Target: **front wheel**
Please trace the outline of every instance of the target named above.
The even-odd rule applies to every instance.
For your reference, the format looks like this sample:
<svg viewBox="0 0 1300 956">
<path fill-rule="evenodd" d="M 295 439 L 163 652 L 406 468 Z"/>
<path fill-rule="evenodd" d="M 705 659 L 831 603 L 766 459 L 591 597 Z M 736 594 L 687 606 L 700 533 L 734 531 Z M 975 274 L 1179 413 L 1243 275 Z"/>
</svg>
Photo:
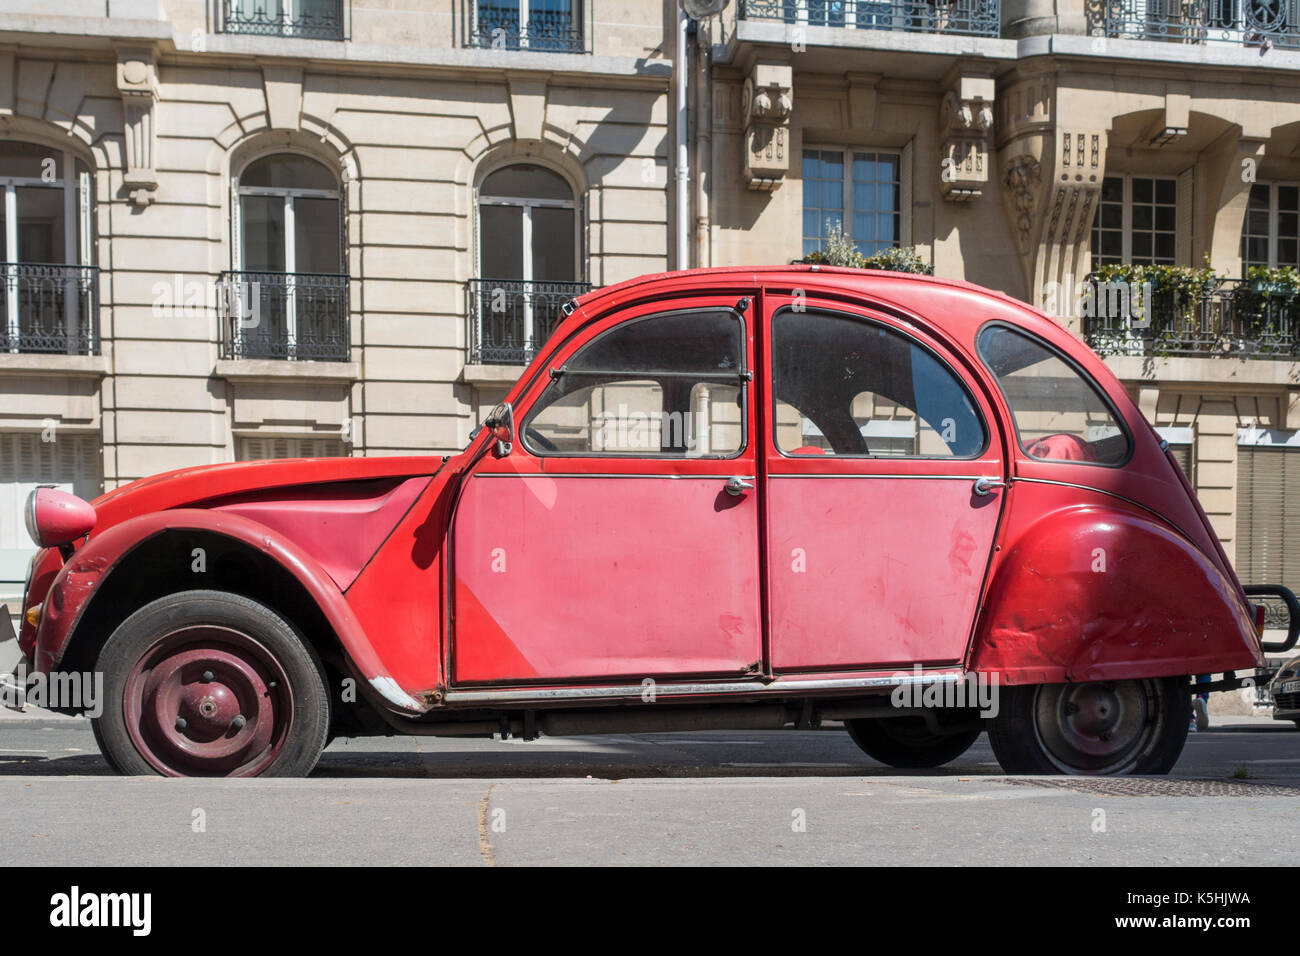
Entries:
<svg viewBox="0 0 1300 956">
<path fill-rule="evenodd" d="M 921 717 L 904 717 L 852 719 L 844 721 L 850 737 L 867 755 L 884 764 L 901 769 L 934 768 L 950 762 L 965 753 L 978 737 L 981 731 L 979 727 L 948 733 L 938 734 L 932 731 Z"/>
<path fill-rule="evenodd" d="M 1129 774 L 1163 774 L 1172 769 L 1183 749 L 1191 719 L 1191 697 L 1187 677 L 1006 687 L 1001 694 L 1000 710 L 989 726 L 990 743 L 1001 767 L 1008 773 L 1092 775 Z"/>
<path fill-rule="evenodd" d="M 316 653 L 287 621 L 265 606 L 242 596 L 217 591 L 195 590 L 165 596 L 137 610 L 116 629 L 102 648 L 95 668 L 104 675 L 103 713 L 93 721 L 95 736 L 106 759 L 119 773 L 177 776 L 307 776 L 325 745 L 330 713 L 324 672 Z"/>
</svg>

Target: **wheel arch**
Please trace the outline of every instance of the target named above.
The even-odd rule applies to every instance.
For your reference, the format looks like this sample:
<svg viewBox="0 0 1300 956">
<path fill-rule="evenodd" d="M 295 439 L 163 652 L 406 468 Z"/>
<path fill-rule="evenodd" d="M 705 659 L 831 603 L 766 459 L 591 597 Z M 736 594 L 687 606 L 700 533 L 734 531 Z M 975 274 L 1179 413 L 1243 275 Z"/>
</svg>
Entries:
<svg viewBox="0 0 1300 956">
<path fill-rule="evenodd" d="M 1198 547 L 1178 532 L 1139 508 L 1116 504 L 1078 504 L 1051 510 L 1003 542 L 976 629 L 969 666 L 979 673 L 997 674 L 1003 684 L 1026 684 L 1149 678 L 1254 668 L 1263 661 L 1253 623 L 1234 585 Z"/>
<path fill-rule="evenodd" d="M 91 669 L 99 648 L 119 623 L 140 606 L 166 594 L 196 588 L 226 590 L 258 600 L 292 621 L 327 662 L 342 671 L 352 669 L 368 686 L 363 691 L 397 713 L 418 714 L 427 708 L 395 683 L 345 598 L 325 571 L 297 545 L 257 522 L 241 516 L 198 509 L 178 509 L 131 518 L 94 537 L 67 562 L 51 586 L 37 638 L 35 659 L 37 671 Z"/>
</svg>

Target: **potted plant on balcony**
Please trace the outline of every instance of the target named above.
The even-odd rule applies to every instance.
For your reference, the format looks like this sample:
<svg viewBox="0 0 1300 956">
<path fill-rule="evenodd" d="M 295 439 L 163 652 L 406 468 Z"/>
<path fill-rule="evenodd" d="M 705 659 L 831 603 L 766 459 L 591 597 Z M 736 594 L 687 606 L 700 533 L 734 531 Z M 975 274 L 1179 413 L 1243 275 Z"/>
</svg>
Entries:
<svg viewBox="0 0 1300 956">
<path fill-rule="evenodd" d="M 812 252 L 796 262 L 804 264 L 819 264 L 854 268 L 873 269 L 929 275 L 933 275 L 933 268 L 925 262 L 913 247 L 892 247 L 870 256 L 865 256 L 856 249 L 852 239 L 844 234 L 838 222 L 829 221 L 827 240 L 822 250 Z"/>
<path fill-rule="evenodd" d="M 1238 347 L 1245 352 L 1268 354 L 1295 350 L 1295 338 L 1292 334 L 1291 319 L 1300 290 L 1300 270 L 1290 266 L 1271 268 L 1255 266 L 1247 269 L 1243 281 L 1238 283 L 1232 295 L 1232 306 L 1236 319 L 1235 330 L 1240 337 Z"/>
<path fill-rule="evenodd" d="M 1114 350 L 1112 341 L 1117 335 L 1127 342 L 1141 340 L 1141 353 L 1161 356 L 1205 344 L 1210 331 L 1206 311 L 1211 295 L 1223 279 L 1209 266 L 1198 269 L 1169 265 L 1110 264 L 1096 270 L 1087 278 L 1094 288 L 1093 297 L 1100 297 L 1099 286 L 1116 283 L 1128 291 L 1129 316 L 1119 316 L 1122 328 L 1101 320 L 1088 334 L 1097 351 Z M 1148 320 L 1144 328 L 1133 328 L 1132 320 Z"/>
</svg>

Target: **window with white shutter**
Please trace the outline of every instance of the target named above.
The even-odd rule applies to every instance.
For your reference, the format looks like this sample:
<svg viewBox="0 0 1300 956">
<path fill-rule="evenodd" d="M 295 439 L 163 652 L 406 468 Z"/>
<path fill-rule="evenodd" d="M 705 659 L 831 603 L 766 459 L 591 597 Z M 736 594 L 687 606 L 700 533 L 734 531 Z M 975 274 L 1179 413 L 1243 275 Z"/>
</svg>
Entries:
<svg viewBox="0 0 1300 956">
<path fill-rule="evenodd" d="M 345 457 L 348 453 L 343 442 L 336 438 L 287 436 L 239 437 L 236 444 L 237 461 L 296 458 Z"/>
<path fill-rule="evenodd" d="M 44 441 L 40 432 L 0 431 L 0 596 L 16 596 L 21 589 L 29 558 L 36 549 L 27 532 L 24 521 L 24 507 L 28 494 L 39 485 L 51 485 L 87 500 L 97 497 L 102 491 L 100 438 L 98 434 L 79 434 L 56 429 L 50 435 L 54 440 Z"/>
<path fill-rule="evenodd" d="M 1236 568 L 1239 578 L 1246 584 L 1282 584 L 1295 589 L 1300 587 L 1300 503 L 1300 445 L 1240 443 L 1238 447 L 1236 544 Z"/>
</svg>

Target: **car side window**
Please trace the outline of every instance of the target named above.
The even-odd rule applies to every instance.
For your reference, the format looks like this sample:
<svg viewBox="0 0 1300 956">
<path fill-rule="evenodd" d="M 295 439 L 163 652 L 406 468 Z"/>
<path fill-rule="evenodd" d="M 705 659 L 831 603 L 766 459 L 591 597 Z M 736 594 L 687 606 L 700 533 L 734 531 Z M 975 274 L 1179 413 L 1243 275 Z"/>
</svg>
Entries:
<svg viewBox="0 0 1300 956">
<path fill-rule="evenodd" d="M 540 457 L 582 455 L 683 458 L 735 456 L 745 447 L 745 337 L 742 317 L 734 311 L 705 309 L 659 314 L 631 320 L 602 333 L 552 372 L 553 380 L 529 411 L 520 433 L 529 452 Z"/>
<path fill-rule="evenodd" d="M 785 308 L 773 320 L 773 385 L 776 445 L 784 455 L 967 458 L 979 456 L 985 446 L 986 429 L 971 396 L 956 374 L 926 349 L 904 335 L 881 324 L 857 317 L 815 311 L 799 312 Z"/>
<path fill-rule="evenodd" d="M 1026 454 L 1038 459 L 1116 465 L 1127 459 L 1131 441 L 1097 386 L 1050 348 L 1027 335 L 999 324 L 986 327 L 979 335 L 978 348 L 982 358 L 996 377 L 1015 420 L 1019 443 Z"/>
</svg>

